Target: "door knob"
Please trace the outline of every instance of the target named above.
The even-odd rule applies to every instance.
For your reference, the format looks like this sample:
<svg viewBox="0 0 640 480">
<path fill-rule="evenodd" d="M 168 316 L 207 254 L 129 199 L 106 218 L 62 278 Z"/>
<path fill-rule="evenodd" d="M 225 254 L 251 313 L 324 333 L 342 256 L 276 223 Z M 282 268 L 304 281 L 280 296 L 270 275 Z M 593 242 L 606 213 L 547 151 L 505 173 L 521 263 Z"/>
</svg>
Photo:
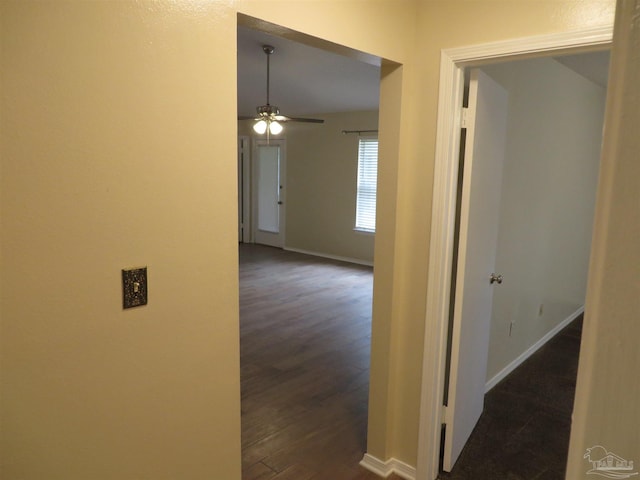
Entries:
<svg viewBox="0 0 640 480">
<path fill-rule="evenodd" d="M 503 276 L 499 274 L 492 273 L 490 277 L 490 282 L 491 284 L 496 283 L 501 284 L 503 281 Z"/>
</svg>

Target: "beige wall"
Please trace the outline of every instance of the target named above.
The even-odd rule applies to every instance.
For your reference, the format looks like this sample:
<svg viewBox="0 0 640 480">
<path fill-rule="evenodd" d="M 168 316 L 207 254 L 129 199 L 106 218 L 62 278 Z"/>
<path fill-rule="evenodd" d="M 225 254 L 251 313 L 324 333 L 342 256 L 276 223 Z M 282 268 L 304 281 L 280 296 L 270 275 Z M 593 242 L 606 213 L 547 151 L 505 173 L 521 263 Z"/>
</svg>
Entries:
<svg viewBox="0 0 640 480">
<path fill-rule="evenodd" d="M 236 199 L 235 44 L 236 10 L 233 2 L 188 3 L 162 2 L 2 2 L 2 412 L 2 478 L 240 478 Z M 355 3 L 290 5 L 256 2 L 250 6 L 295 28 L 320 25 L 328 38 L 336 31 L 336 18 L 350 23 L 337 40 L 401 60 L 407 45 L 406 21 L 411 12 L 396 14 L 397 2 L 383 2 L 364 13 Z M 127 311 L 121 310 L 120 269 L 139 265 L 149 267 L 149 306 Z M 379 25 L 374 37 L 370 25 Z"/>
<path fill-rule="evenodd" d="M 640 471 L 640 375 L 640 323 L 637 318 L 640 307 L 640 287 L 638 269 L 640 262 L 640 174 L 638 126 L 640 122 L 640 100 L 638 82 L 640 71 L 638 15 L 640 3 L 636 1 L 619 1 L 614 37 L 606 112 L 602 164 L 599 183 L 585 320 L 582 339 L 567 475 L 569 480 L 594 478 L 586 473 L 592 466 L 583 458 L 588 448 L 599 445 L 635 464 L 632 473 Z"/>
<path fill-rule="evenodd" d="M 495 270 L 505 277 L 505 282 L 494 290 L 494 298 L 487 380 L 491 379 L 554 328 L 584 305 L 604 114 L 605 89 L 584 78 L 551 58 L 538 58 L 483 67 L 484 71 L 501 84 L 509 93 L 508 125 Z"/>
<path fill-rule="evenodd" d="M 2 56 L 1 193 L 2 288 L 0 477 L 4 479 L 167 479 L 240 478 L 240 438 L 237 256 L 236 199 L 235 49 L 213 47 L 235 44 L 235 19 L 223 3 L 194 4 L 127 2 L 57 2 L 3 1 L 0 7 Z M 149 305 L 122 311 L 121 268 L 148 265 Z"/>
<path fill-rule="evenodd" d="M 27 478 L 204 478 L 239 478 L 239 403 L 237 318 L 235 57 L 234 44 L 237 11 L 385 58 L 381 83 L 379 219 L 376 245 L 368 451 L 382 460 L 393 456 L 415 466 L 419 401 L 440 49 L 611 23 L 614 6 L 612 0 L 394 1 L 341 1 L 228 0 L 223 2 L 2 2 L 2 291 L 2 459 L 4 476 Z M 150 266 L 150 305 L 124 313 L 120 308 L 120 268 L 142 264 Z M 577 419 L 593 431 L 607 426 L 612 410 L 601 397 Z M 634 192 L 619 191 L 622 212 L 635 205 Z M 637 409 L 627 416 L 628 425 L 638 424 Z M 610 298 L 638 302 L 621 291 Z M 622 315 L 615 325 L 621 332 L 629 317 Z M 598 367 L 606 372 L 618 363 L 601 362 Z"/>
<path fill-rule="evenodd" d="M 355 206 L 357 181 L 358 135 L 343 135 L 341 130 L 377 129 L 378 111 L 337 113 L 319 116 L 325 120 L 324 125 L 288 124 L 286 137 L 287 145 L 287 207 L 286 248 L 296 249 L 354 259 L 365 262 L 373 262 L 374 235 L 355 231 Z"/>
</svg>

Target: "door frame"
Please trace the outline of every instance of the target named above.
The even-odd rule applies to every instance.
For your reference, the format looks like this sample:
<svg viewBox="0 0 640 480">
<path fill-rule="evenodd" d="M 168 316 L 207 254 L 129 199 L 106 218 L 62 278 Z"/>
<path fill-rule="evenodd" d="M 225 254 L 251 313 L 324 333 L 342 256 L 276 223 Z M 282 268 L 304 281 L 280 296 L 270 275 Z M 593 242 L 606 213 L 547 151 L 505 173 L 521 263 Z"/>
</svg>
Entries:
<svg viewBox="0 0 640 480">
<path fill-rule="evenodd" d="M 251 156 L 251 138 L 247 135 L 238 135 L 238 186 L 239 192 L 238 197 L 239 203 L 238 207 L 239 213 L 239 228 L 241 232 L 241 243 L 250 243 L 253 241 L 251 229 Z"/>
<path fill-rule="evenodd" d="M 502 60 L 512 60 L 569 53 L 582 53 L 610 48 L 613 35 L 613 24 L 592 28 L 442 50 L 441 54 L 438 109 L 428 279 L 420 404 L 419 430 L 416 478 L 420 480 L 434 480 L 439 474 L 441 438 L 444 409 L 443 405 L 452 272 L 454 239 L 457 234 L 455 230 L 455 220 L 460 139 L 465 69 Z"/>
</svg>

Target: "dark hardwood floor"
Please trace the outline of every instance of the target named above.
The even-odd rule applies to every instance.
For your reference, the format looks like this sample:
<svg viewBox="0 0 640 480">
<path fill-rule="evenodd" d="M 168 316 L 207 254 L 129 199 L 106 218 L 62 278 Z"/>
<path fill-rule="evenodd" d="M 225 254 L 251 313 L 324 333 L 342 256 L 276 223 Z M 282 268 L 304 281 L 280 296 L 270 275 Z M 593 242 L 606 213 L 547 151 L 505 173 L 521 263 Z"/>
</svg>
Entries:
<svg viewBox="0 0 640 480">
<path fill-rule="evenodd" d="M 240 308 L 243 480 L 371 480 L 379 478 L 358 465 L 366 449 L 366 437 L 372 297 L 372 268 L 334 261 L 257 245 L 240 244 Z"/>
<path fill-rule="evenodd" d="M 243 480 L 378 480 L 376 476 L 358 465 L 366 449 L 366 440 L 372 288 L 372 269 L 256 245 L 240 245 L 240 306 Z M 578 319 L 556 336 L 486 395 L 484 412 L 452 472 L 439 475 L 442 480 L 559 480 L 564 478 L 579 352 L 582 322 Z"/>
</svg>

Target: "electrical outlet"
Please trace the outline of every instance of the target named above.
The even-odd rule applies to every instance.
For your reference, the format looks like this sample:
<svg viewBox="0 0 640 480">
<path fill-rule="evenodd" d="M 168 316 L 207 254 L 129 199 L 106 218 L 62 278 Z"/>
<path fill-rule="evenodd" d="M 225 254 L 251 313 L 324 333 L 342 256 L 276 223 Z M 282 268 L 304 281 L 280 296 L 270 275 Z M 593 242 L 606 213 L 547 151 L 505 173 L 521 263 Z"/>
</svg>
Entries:
<svg viewBox="0 0 640 480">
<path fill-rule="evenodd" d="M 147 304 L 147 270 L 146 266 L 141 268 L 127 269 L 122 269 L 123 302 L 123 308 L 126 309 Z"/>
</svg>

